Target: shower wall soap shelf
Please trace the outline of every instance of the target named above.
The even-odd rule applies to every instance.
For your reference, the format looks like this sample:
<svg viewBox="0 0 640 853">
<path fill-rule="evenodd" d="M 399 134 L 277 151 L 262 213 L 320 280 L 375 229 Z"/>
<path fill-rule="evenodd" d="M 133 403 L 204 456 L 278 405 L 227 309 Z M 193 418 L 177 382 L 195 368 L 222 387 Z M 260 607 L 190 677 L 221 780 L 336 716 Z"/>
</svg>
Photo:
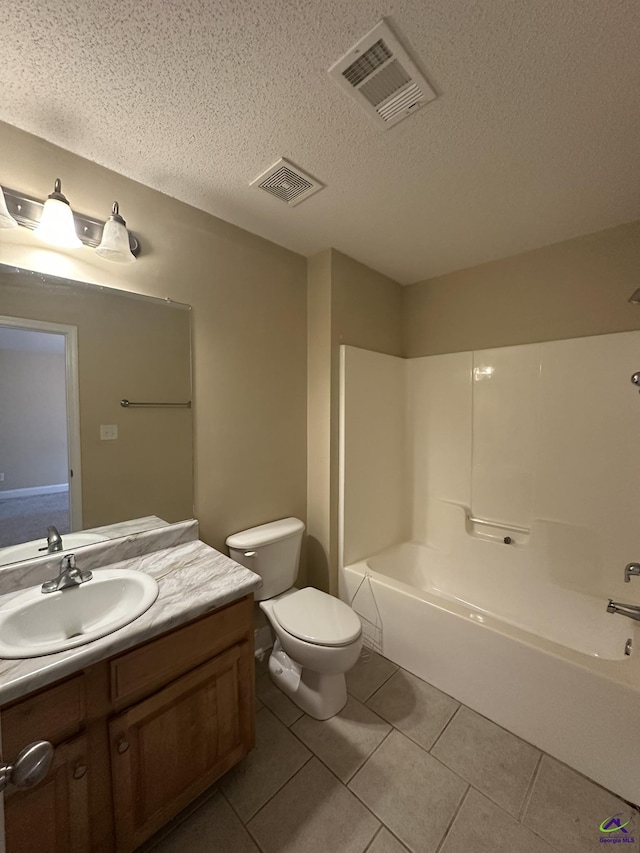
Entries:
<svg viewBox="0 0 640 853">
<path fill-rule="evenodd" d="M 503 522 L 476 517 L 467 512 L 466 517 L 466 528 L 469 535 L 479 538 L 496 542 L 500 541 L 505 544 L 527 544 L 531 531 L 528 527 L 520 526 L 507 522 Z"/>
</svg>

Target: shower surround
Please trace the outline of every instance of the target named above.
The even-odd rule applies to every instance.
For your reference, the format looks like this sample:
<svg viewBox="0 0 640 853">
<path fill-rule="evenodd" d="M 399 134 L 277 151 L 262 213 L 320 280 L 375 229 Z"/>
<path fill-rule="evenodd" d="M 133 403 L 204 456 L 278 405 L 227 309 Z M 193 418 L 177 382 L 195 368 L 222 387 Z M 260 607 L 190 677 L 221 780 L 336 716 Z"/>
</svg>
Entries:
<svg viewBox="0 0 640 853">
<path fill-rule="evenodd" d="M 640 802 L 640 740 L 629 729 L 629 721 L 640 717 L 640 623 L 605 612 L 608 598 L 640 604 L 640 579 L 624 584 L 624 565 L 640 556 L 637 508 L 640 504 L 640 458 L 634 451 L 640 427 L 640 397 L 629 379 L 640 366 L 640 332 L 626 333 L 405 360 L 346 346 L 341 352 L 340 593 L 362 616 L 367 642 L 392 660 L 631 801 Z"/>
</svg>

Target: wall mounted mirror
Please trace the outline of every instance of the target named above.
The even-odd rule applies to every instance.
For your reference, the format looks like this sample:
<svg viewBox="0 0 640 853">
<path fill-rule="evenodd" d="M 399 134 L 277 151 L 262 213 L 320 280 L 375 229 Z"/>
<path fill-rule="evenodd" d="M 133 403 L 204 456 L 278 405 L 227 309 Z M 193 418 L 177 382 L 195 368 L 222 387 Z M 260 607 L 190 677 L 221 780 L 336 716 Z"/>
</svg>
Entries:
<svg viewBox="0 0 640 853">
<path fill-rule="evenodd" d="M 61 533 L 65 549 L 189 518 L 193 516 L 193 469 L 191 359 L 191 314 L 189 306 L 109 288 L 59 278 L 0 264 L 0 566 L 36 555 L 20 545 L 33 542 L 46 549 L 47 528 L 54 525 Z"/>
</svg>

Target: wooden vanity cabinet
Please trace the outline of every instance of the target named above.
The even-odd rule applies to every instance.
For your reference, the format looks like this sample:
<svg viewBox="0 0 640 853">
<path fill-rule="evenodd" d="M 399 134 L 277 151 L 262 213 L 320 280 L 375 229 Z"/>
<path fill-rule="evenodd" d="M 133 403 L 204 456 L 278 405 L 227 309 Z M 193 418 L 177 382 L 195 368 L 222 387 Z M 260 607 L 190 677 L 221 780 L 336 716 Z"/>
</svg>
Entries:
<svg viewBox="0 0 640 853">
<path fill-rule="evenodd" d="M 43 738 L 56 746 L 53 770 L 40 785 L 28 791 L 5 791 L 5 827 L 8 853 L 62 852 L 69 853 L 127 853 L 134 850 L 245 755 L 254 745 L 254 711 L 253 597 L 249 596 L 19 701 L 1 709 L 3 760 L 12 760 L 27 743 Z"/>
<path fill-rule="evenodd" d="M 113 778 L 118 850 L 133 850 L 243 757 L 246 752 L 245 744 L 252 739 L 250 715 L 239 715 L 238 710 L 249 700 L 247 685 L 251 677 L 246 643 L 240 643 L 179 679 L 146 700 L 135 705 L 111 720 L 111 762 Z"/>
</svg>

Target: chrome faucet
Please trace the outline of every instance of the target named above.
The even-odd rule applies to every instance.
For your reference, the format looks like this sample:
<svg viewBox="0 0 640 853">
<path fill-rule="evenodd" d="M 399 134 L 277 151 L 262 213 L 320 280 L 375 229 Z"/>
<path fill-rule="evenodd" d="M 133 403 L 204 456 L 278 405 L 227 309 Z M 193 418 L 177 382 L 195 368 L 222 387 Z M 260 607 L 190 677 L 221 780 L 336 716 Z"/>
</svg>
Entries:
<svg viewBox="0 0 640 853">
<path fill-rule="evenodd" d="M 60 573 L 57 578 L 53 579 L 42 584 L 41 591 L 45 594 L 79 586 L 79 585 L 92 579 L 93 576 L 91 571 L 82 572 L 76 567 L 75 554 L 67 554 L 62 559 L 60 565 Z"/>
<path fill-rule="evenodd" d="M 616 602 L 610 599 L 607 608 L 607 612 L 614 614 L 618 613 L 636 621 L 640 621 L 640 605 L 627 604 Z"/>
<path fill-rule="evenodd" d="M 55 526 L 48 526 L 47 531 L 47 549 L 48 553 L 55 553 L 63 550 L 63 546 L 62 537 Z"/>
<path fill-rule="evenodd" d="M 631 576 L 640 576 L 640 563 L 634 562 L 628 564 L 625 568 L 624 580 L 628 583 L 631 579 Z"/>
</svg>

